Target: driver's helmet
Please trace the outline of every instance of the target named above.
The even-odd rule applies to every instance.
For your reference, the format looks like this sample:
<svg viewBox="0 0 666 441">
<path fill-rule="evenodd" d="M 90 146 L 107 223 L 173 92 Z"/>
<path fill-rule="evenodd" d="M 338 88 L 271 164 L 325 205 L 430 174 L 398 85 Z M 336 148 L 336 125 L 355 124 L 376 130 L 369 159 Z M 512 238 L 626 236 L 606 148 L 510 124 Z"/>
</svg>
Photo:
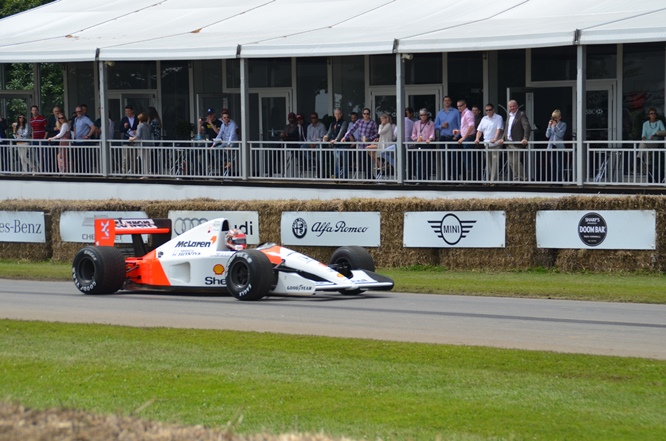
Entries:
<svg viewBox="0 0 666 441">
<path fill-rule="evenodd" d="M 237 229 L 230 229 L 226 234 L 225 239 L 228 249 L 238 251 L 246 249 L 246 234 Z"/>
</svg>

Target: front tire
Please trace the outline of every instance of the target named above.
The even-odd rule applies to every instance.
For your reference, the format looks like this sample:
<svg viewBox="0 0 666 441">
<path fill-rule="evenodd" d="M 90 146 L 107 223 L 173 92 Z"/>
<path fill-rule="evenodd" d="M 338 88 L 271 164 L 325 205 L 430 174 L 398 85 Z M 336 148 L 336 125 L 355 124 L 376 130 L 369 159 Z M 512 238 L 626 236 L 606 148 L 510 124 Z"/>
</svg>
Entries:
<svg viewBox="0 0 666 441">
<path fill-rule="evenodd" d="M 361 270 L 375 271 L 375 266 L 373 258 L 365 248 L 358 246 L 345 246 L 336 249 L 331 256 L 330 262 L 330 266 L 346 277 L 353 278 L 352 270 L 362 269 Z M 347 290 L 338 291 L 342 294 L 349 295 L 356 295 L 365 291 L 361 289 L 351 291 Z"/>
<path fill-rule="evenodd" d="M 248 301 L 259 300 L 267 295 L 271 287 L 273 279 L 273 266 L 267 256 L 260 251 L 254 250 L 247 250 L 235 253 L 228 264 L 226 279 L 226 285 L 229 292 L 238 300 Z"/>
<path fill-rule="evenodd" d="M 81 249 L 76 255 L 73 262 L 72 271 L 72 278 L 75 285 L 83 294 L 111 294 L 121 289 L 126 279 L 126 272 L 125 259 L 119 250 L 114 247 L 107 247 L 89 246 Z"/>
</svg>

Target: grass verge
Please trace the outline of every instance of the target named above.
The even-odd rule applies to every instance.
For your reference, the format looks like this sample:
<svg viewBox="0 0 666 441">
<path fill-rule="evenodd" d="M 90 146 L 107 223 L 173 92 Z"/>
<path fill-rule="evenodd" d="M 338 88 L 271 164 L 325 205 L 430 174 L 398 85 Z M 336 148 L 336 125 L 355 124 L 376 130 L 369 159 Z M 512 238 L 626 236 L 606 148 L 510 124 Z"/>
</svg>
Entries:
<svg viewBox="0 0 666 441">
<path fill-rule="evenodd" d="M 581 300 L 666 304 L 666 274 L 596 274 L 582 273 L 568 274 L 542 270 L 509 272 L 489 272 L 449 271 L 440 267 L 410 267 L 408 268 L 384 268 L 377 271 L 391 277 L 396 281 L 394 291 L 407 292 L 441 294 L 503 296 L 533 298 L 551 298 Z M 0 278 L 43 280 L 71 280 L 71 265 L 47 262 L 33 263 L 10 261 L 0 261 Z"/>
<path fill-rule="evenodd" d="M 239 332 L 82 325 L 0 320 L 0 400 L 19 402 L 27 406 L 42 408 L 63 406 L 105 413 L 114 412 L 181 424 L 202 424 L 219 427 L 236 420 L 239 433 L 319 432 L 362 439 L 405 440 L 409 439 L 486 440 L 506 439 L 579 440 L 619 439 L 662 440 L 666 431 L 666 362 L 651 360 L 498 349 Z"/>
</svg>

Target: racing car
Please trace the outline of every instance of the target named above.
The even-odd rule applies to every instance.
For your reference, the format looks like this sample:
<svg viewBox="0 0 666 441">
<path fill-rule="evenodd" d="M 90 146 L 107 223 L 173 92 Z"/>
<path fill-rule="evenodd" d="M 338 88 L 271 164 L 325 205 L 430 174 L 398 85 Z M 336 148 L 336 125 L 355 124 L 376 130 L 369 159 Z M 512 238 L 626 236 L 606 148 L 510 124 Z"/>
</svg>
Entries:
<svg viewBox="0 0 666 441">
<path fill-rule="evenodd" d="M 376 273 L 373 259 L 366 249 L 356 246 L 338 247 L 332 254 L 328 265 L 293 250 L 271 243 L 265 243 L 247 250 L 245 234 L 235 229 L 230 229 L 228 219 L 218 217 L 172 238 L 171 219 L 95 219 L 95 245 L 82 248 L 73 258 L 72 279 L 77 288 L 84 294 L 111 294 L 121 290 L 177 291 L 219 293 L 228 293 L 240 300 L 258 300 L 273 294 L 310 294 L 331 292 L 352 295 L 369 290 L 391 290 L 395 284 L 392 279 Z M 115 245 L 118 235 L 131 235 L 133 248 L 122 250 Z"/>
</svg>

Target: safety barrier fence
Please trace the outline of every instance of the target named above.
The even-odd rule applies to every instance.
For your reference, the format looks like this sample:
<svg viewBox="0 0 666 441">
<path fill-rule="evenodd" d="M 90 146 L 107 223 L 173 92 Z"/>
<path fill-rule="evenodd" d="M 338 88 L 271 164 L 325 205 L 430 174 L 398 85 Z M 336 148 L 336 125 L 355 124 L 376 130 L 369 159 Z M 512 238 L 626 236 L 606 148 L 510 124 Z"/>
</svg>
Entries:
<svg viewBox="0 0 666 441">
<path fill-rule="evenodd" d="M 566 142 L 563 148 L 547 149 L 547 142 L 530 142 L 527 147 L 516 145 L 494 146 L 470 143 L 465 144 L 437 142 L 427 144 L 405 143 L 400 169 L 395 145 L 372 144 L 374 148 L 359 148 L 354 143 L 312 144 L 272 141 L 250 142 L 247 154 L 242 155 L 240 143 L 212 148 L 212 142 L 171 140 L 135 142 L 108 140 L 108 149 L 103 149 L 99 140 L 49 142 L 42 140 L 0 139 L 0 173 L 8 175 L 49 175 L 96 176 L 107 175 L 116 177 L 197 179 L 326 181 L 330 182 L 440 184 L 494 184 L 521 185 L 544 184 L 577 185 L 577 172 L 582 169 L 584 185 L 664 186 L 666 155 L 663 141 L 586 141 L 584 145 L 583 166 L 579 167 L 575 143 Z"/>
</svg>

